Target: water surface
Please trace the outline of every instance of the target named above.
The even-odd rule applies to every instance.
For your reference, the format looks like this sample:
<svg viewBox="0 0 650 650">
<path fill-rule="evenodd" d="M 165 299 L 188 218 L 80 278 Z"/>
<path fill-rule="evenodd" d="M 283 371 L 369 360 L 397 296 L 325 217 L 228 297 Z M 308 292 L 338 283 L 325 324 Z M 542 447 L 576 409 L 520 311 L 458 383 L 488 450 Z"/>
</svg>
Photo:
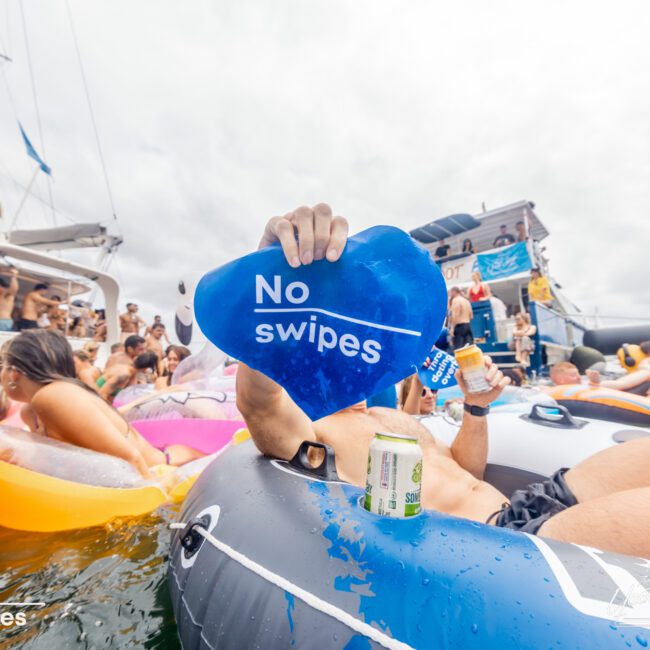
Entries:
<svg viewBox="0 0 650 650">
<path fill-rule="evenodd" d="M 106 527 L 51 534 L 26 533 L 0 528 L 0 601 L 41 601 L 46 603 L 45 607 L 24 609 L 28 616 L 26 626 L 0 627 L 0 650 L 19 648 L 46 650 L 60 650 L 64 648 L 161 648 L 175 650 L 180 648 L 166 581 L 166 572 L 170 535 L 169 524 L 177 515 L 177 507 L 169 506 L 144 519 L 115 522 Z M 21 610 L 0 606 L 0 612 Z"/>
</svg>

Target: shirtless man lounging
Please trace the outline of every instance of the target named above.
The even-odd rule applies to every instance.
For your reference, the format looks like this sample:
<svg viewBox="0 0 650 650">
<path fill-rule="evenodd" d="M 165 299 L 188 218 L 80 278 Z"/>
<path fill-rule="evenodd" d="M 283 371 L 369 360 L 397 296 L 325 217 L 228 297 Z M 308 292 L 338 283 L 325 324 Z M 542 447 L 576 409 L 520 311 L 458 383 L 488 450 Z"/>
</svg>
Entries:
<svg viewBox="0 0 650 650">
<path fill-rule="evenodd" d="M 476 414 L 465 412 L 462 426 L 450 448 L 436 440 L 423 425 L 406 413 L 386 408 L 366 408 L 365 403 L 355 405 L 314 422 L 297 406 L 283 388 L 262 374 L 240 364 L 237 376 L 237 402 L 257 447 L 263 454 L 285 459 L 292 458 L 303 440 L 325 443 L 334 449 L 339 477 L 360 487 L 365 485 L 368 451 L 375 432 L 385 431 L 418 436 L 423 453 L 422 505 L 453 515 L 521 530 L 564 541 L 578 543 L 627 554 L 650 557 L 650 440 L 640 438 L 600 452 L 567 471 L 559 471 L 545 483 L 547 499 L 531 497 L 522 512 L 502 505 L 509 499 L 482 479 L 486 464 L 488 444 L 486 418 L 478 413 L 496 399 L 509 381 L 488 359 L 490 392 L 482 394 L 468 394 L 462 378 L 458 378 L 466 403 Z M 333 216 L 329 206 L 321 204 L 312 209 L 303 207 L 284 216 L 271 219 L 265 229 L 259 248 L 279 241 L 289 264 L 294 268 L 323 258 L 336 263 L 344 249 L 348 231 L 347 220 Z"/>
</svg>

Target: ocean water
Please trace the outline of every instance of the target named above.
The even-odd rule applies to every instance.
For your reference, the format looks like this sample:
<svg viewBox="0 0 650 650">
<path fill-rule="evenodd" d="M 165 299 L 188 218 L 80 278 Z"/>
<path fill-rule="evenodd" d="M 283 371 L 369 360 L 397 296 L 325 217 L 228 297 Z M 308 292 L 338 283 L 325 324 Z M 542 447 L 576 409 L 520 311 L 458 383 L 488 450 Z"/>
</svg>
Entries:
<svg viewBox="0 0 650 650">
<path fill-rule="evenodd" d="M 143 519 L 110 523 L 107 527 L 52 534 L 26 533 L 0 528 L 0 602 L 45 602 L 45 607 L 15 608 L 0 605 L 0 612 L 26 612 L 27 620 L 24 626 L 0 626 L 0 650 L 23 648 L 33 650 L 140 648 L 180 649 L 166 581 L 166 573 L 170 536 L 169 525 L 178 514 L 178 506 L 168 506 Z"/>
</svg>

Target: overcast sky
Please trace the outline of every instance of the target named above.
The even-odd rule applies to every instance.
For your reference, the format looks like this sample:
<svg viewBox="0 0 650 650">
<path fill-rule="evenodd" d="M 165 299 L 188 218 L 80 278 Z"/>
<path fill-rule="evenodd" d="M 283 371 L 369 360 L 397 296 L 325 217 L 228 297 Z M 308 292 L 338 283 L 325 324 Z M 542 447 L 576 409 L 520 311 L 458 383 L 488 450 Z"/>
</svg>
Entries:
<svg viewBox="0 0 650 650">
<path fill-rule="evenodd" d="M 139 301 L 147 318 L 159 310 L 171 324 L 178 279 L 196 282 L 203 272 L 255 248 L 266 219 L 303 204 L 325 201 L 350 219 L 352 232 L 380 222 L 409 229 L 454 212 L 475 213 L 524 199 L 535 201 L 537 213 L 552 234 L 546 242 L 553 274 L 583 311 L 650 318 L 650 287 L 647 256 L 650 243 L 650 4 L 644 0 L 623 3 L 466 1 L 459 3 L 361 1 L 268 2 L 70 1 L 119 220 L 114 223 L 98 157 L 64 0 L 23 0 L 48 164 L 54 171 L 53 196 L 57 210 L 76 221 L 102 220 L 126 239 L 112 268 L 123 287 L 122 299 Z M 3 66 L 19 117 L 37 149 L 41 150 L 18 0 L 0 0 L 0 49 L 14 61 Z M 11 180 L 27 184 L 34 164 L 25 154 L 4 82 L 0 77 L 0 200 L 12 216 L 21 194 Z M 52 225 L 51 214 L 32 201 L 18 224 L 23 227 Z M 43 181 L 37 191 L 48 198 Z"/>
</svg>

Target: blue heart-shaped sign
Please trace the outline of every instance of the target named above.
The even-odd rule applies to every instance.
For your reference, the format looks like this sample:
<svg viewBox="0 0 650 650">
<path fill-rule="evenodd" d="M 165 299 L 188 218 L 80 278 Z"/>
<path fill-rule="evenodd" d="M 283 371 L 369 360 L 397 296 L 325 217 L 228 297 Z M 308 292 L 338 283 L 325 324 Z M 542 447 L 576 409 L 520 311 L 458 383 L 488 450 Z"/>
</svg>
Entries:
<svg viewBox="0 0 650 650">
<path fill-rule="evenodd" d="M 279 383 L 310 418 L 317 419 L 360 401 L 409 375 L 414 365 L 420 366 L 439 334 L 446 312 L 446 287 L 440 272 L 428 253 L 406 233 L 394 227 L 376 226 L 349 238 L 344 252 L 336 264 L 323 260 L 294 269 L 289 266 L 280 247 L 275 245 L 240 258 L 206 274 L 197 287 L 195 295 L 195 317 L 202 331 L 219 348 Z"/>
<path fill-rule="evenodd" d="M 418 375 L 422 384 L 434 390 L 438 390 L 456 385 L 457 382 L 454 376 L 459 367 L 454 357 L 435 347 L 428 356 L 428 362 L 418 370 Z"/>
</svg>

